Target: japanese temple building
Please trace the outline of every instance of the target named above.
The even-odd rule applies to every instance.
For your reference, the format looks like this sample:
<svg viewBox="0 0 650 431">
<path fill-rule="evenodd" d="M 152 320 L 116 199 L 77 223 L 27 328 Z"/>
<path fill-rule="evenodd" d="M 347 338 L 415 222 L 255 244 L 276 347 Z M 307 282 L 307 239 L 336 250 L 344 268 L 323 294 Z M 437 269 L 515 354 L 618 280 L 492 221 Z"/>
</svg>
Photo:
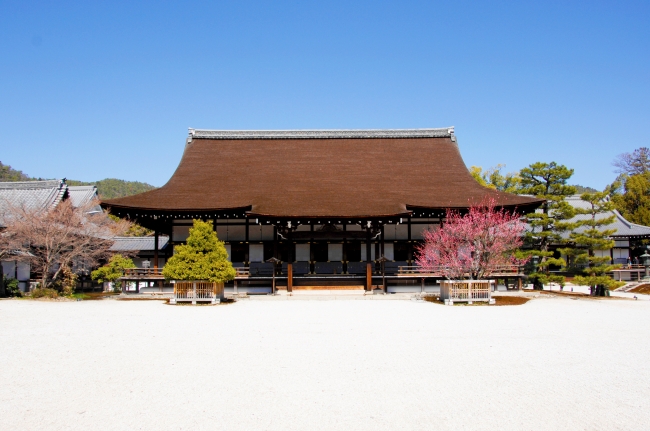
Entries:
<svg viewBox="0 0 650 431">
<path fill-rule="evenodd" d="M 274 256 L 284 263 L 276 267 L 278 275 L 289 273 L 289 285 L 334 285 L 359 283 L 372 266 L 375 278 L 380 265 L 373 265 L 379 256 L 385 256 L 385 274 L 397 273 L 397 267 L 413 265 L 415 247 L 424 229 L 440 223 L 447 209 L 465 210 L 489 197 L 499 206 L 523 213 L 531 211 L 542 203 L 538 199 L 505 193 L 482 187 L 471 176 L 461 157 L 453 127 L 436 129 L 380 130 L 314 130 L 260 131 L 190 130 L 178 168 L 164 187 L 136 195 L 102 202 L 102 206 L 118 216 L 126 217 L 171 239 L 164 252 L 156 250 L 152 267 L 159 268 L 173 251 L 174 245 L 185 242 L 193 219 L 211 220 L 220 239 L 224 241 L 234 266 L 247 269 L 247 279 L 240 282 L 250 290 L 266 288 L 274 265 L 265 262 Z"/>
</svg>

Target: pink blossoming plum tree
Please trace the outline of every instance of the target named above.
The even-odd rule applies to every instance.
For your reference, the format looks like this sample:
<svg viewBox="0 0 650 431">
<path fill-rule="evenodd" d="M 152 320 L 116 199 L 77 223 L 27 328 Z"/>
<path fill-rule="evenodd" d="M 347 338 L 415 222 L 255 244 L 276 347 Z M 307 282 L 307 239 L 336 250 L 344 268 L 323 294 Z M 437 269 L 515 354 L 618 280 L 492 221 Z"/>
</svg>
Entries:
<svg viewBox="0 0 650 431">
<path fill-rule="evenodd" d="M 432 227 L 423 232 L 424 242 L 416 251 L 416 264 L 426 269 L 442 273 L 449 280 L 460 280 L 468 277 L 475 280 L 482 279 L 500 267 L 506 265 L 522 265 L 528 260 L 515 257 L 513 253 L 522 245 L 525 225 L 515 213 L 496 208 L 493 200 L 489 200 L 482 204 L 471 207 L 466 215 L 453 210 L 447 210 L 445 222 L 439 227 Z"/>
</svg>

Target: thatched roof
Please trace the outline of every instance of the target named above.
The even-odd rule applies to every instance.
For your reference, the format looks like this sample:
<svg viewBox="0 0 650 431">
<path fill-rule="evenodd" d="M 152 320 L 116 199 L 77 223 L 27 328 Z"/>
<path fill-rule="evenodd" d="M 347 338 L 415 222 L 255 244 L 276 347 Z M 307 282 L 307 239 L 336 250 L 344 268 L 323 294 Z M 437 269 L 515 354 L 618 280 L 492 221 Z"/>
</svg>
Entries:
<svg viewBox="0 0 650 431">
<path fill-rule="evenodd" d="M 432 209 L 465 208 L 490 196 L 501 206 L 528 211 L 542 203 L 538 199 L 494 191 L 481 186 L 471 176 L 460 155 L 453 128 L 438 129 L 390 130 L 238 131 L 190 130 L 183 156 L 171 179 L 161 188 L 132 196 L 105 201 L 102 205 L 123 214 L 140 211 L 155 212 L 200 212 L 244 209 L 257 216 L 292 217 L 374 217 L 402 215 L 415 208 Z"/>
</svg>

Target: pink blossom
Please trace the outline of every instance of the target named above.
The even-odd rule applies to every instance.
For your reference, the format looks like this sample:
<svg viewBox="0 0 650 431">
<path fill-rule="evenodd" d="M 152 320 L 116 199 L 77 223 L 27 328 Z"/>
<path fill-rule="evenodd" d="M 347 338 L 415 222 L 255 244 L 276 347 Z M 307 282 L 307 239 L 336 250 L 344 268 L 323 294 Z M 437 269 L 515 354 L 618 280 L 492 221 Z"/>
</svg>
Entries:
<svg viewBox="0 0 650 431">
<path fill-rule="evenodd" d="M 525 225 L 514 212 L 510 213 L 503 209 L 496 210 L 493 199 L 477 206 L 471 206 L 467 214 L 461 215 L 458 211 L 447 210 L 445 222 L 440 226 L 433 226 L 423 232 L 424 242 L 417 250 L 416 261 L 419 266 L 432 272 L 439 272 L 449 279 L 462 279 L 468 276 L 472 279 L 480 279 L 489 275 L 500 267 L 507 265 L 523 265 L 528 259 L 517 259 L 511 253 L 522 245 L 522 235 L 525 229 Z"/>
</svg>

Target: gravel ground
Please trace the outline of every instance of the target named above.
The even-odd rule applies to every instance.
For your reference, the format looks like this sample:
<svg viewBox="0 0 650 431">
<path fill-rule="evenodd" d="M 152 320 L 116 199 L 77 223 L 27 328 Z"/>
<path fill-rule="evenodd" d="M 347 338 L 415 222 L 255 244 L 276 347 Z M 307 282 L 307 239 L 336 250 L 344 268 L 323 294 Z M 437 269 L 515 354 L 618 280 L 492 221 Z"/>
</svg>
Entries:
<svg viewBox="0 0 650 431">
<path fill-rule="evenodd" d="M 156 301 L 90 301 L 57 303 L 17 300 L 0 300 L 0 429 L 5 430 L 240 430 L 560 430 L 641 430 L 650 428 L 650 303 L 644 301 L 538 298 L 518 307 L 452 307 L 412 301 L 246 301 L 220 306 L 169 306 Z"/>
</svg>

